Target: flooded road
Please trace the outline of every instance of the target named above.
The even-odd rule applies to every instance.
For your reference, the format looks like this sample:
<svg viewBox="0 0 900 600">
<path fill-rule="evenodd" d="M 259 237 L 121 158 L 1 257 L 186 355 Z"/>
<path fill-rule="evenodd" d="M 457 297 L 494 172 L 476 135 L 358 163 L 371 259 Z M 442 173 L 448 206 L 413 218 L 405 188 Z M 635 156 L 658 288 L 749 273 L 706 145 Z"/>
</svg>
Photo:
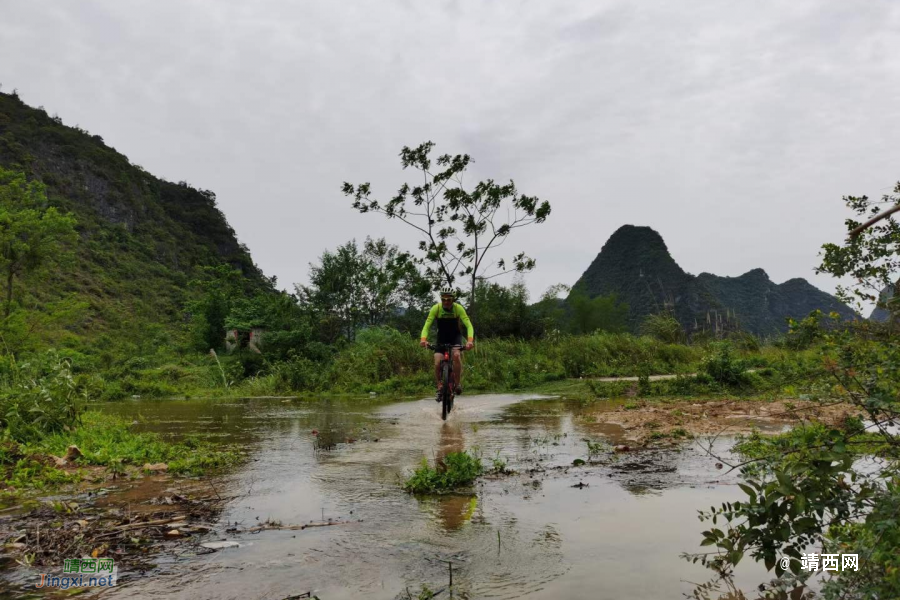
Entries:
<svg viewBox="0 0 900 600">
<path fill-rule="evenodd" d="M 106 410 L 142 420 L 142 428 L 175 437 L 198 433 L 243 445 L 251 460 L 216 484 L 221 494 L 232 496 L 214 530 L 201 541 L 229 539 L 241 545 L 207 554 L 180 551 L 157 558 L 158 569 L 144 574 L 121 572 L 118 587 L 96 595 L 105 599 L 279 599 L 312 591 L 323 600 L 407 598 L 407 587 L 414 598 L 425 584 L 434 592 L 448 586 L 448 561 L 453 563 L 454 598 L 681 598 L 710 573 L 679 558 L 681 552 L 698 550 L 704 524 L 696 520 L 697 510 L 741 497 L 733 479 L 723 479 L 712 460 L 689 442 L 679 450 L 627 452 L 606 465 L 570 467 L 575 458 L 587 459 L 587 440 L 627 444 L 624 429 L 601 421 L 610 404 L 583 405 L 563 399 L 516 395 L 460 396 L 448 422 L 442 422 L 434 400 L 403 402 L 363 399 L 130 402 L 103 406 Z M 488 467 L 496 457 L 519 474 L 484 477 L 469 494 L 417 498 L 402 491 L 401 482 L 422 460 L 477 447 Z M 227 534 L 229 524 L 250 527 L 269 520 L 292 525 L 330 519 L 349 522 L 329 527 Z M 765 571 L 750 564 L 740 583 L 758 584 Z M 10 585 L 32 580 L 33 574 L 18 571 Z"/>
</svg>

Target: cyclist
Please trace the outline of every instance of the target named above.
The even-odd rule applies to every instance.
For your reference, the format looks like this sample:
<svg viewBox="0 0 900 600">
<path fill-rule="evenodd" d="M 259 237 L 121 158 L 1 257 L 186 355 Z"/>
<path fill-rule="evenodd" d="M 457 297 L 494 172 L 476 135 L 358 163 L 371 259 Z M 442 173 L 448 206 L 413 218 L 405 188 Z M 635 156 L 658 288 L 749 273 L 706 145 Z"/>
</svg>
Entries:
<svg viewBox="0 0 900 600">
<path fill-rule="evenodd" d="M 434 305 L 431 309 L 421 333 L 420 346 L 427 347 L 427 338 L 433 322 L 437 321 L 438 330 L 437 345 L 453 345 L 452 352 L 454 383 L 454 392 L 457 396 L 463 392 L 460 385 L 462 369 L 461 352 L 462 340 L 461 327 L 465 324 L 467 340 L 465 346 L 466 350 L 472 349 L 474 342 L 474 330 L 471 322 L 463 306 L 455 302 L 455 291 L 450 288 L 445 288 L 440 291 L 440 303 Z M 436 385 L 438 389 L 437 400 L 441 399 L 441 381 L 440 364 L 442 355 L 436 352 L 434 356 Z"/>
</svg>

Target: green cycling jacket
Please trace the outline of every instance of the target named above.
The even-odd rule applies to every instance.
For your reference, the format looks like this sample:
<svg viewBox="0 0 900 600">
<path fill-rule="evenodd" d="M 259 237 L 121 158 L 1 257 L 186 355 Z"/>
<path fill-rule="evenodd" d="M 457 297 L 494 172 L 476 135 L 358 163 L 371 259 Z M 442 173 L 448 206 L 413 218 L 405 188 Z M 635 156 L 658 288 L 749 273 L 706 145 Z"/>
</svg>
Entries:
<svg viewBox="0 0 900 600">
<path fill-rule="evenodd" d="M 454 303 L 451 311 L 444 310 L 442 303 L 437 303 L 430 310 L 420 336 L 422 340 L 426 340 L 428 336 L 430 329 L 435 320 L 450 319 L 461 321 L 466 327 L 468 341 L 474 341 L 474 328 L 463 306 L 457 303 Z"/>
</svg>

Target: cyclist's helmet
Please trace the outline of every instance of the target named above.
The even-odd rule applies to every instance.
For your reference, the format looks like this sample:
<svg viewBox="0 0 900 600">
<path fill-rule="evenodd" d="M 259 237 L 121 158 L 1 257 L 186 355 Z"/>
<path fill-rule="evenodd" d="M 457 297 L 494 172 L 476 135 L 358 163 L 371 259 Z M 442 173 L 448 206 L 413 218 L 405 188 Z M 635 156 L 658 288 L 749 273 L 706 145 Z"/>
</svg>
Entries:
<svg viewBox="0 0 900 600">
<path fill-rule="evenodd" d="M 455 299 L 455 290 L 449 287 L 443 287 L 440 291 L 440 297 L 443 298 L 448 296 Z"/>
</svg>

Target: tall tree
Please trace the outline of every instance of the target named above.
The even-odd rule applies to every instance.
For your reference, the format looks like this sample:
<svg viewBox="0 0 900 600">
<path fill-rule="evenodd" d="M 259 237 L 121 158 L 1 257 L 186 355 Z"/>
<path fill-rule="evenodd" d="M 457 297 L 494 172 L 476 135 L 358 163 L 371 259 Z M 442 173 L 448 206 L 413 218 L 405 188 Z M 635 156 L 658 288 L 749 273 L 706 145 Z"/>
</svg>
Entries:
<svg viewBox="0 0 900 600">
<path fill-rule="evenodd" d="M 429 141 L 414 148 L 404 147 L 400 154 L 403 169 L 412 168 L 421 173 L 419 184 L 404 183 L 394 197 L 385 203 L 372 199 L 369 182 L 355 186 L 345 181 L 342 192 L 353 199 L 353 207 L 362 213 L 373 212 L 382 214 L 390 219 L 398 219 L 418 231 L 422 238 L 419 245 L 420 259 L 426 266 L 426 274 L 438 287 L 443 282 L 453 286 L 459 277 L 468 283 L 470 311 L 475 312 L 478 279 L 486 280 L 508 273 L 529 271 L 536 263 L 522 251 L 508 259 L 488 260 L 487 256 L 503 244 L 514 230 L 545 221 L 551 210 L 550 204 L 535 197 L 519 194 L 513 181 L 501 186 L 490 179 L 478 183 L 468 191 L 464 186 L 463 177 L 472 160 L 469 155 L 440 155 L 435 162 L 437 169 L 433 169 L 430 154 L 435 144 Z"/>
<path fill-rule="evenodd" d="M 421 310 L 429 300 L 430 284 L 423 278 L 411 256 L 382 239 L 374 240 L 367 238 L 361 252 L 355 240 L 346 243 L 333 252 L 324 252 L 318 265 L 310 265 L 310 285 L 295 287 L 301 303 L 318 315 L 330 341 L 338 338 L 353 339 L 359 327 L 387 324 L 394 315 L 407 310 Z"/>
<path fill-rule="evenodd" d="M 195 290 L 196 297 L 188 303 L 187 310 L 191 317 L 195 344 L 199 350 L 204 351 L 221 349 L 225 343 L 225 334 L 226 320 L 231 312 L 235 301 L 243 297 L 243 284 L 241 272 L 228 265 L 200 267 L 198 278 L 190 282 L 190 287 Z"/>
<path fill-rule="evenodd" d="M 8 319 L 12 311 L 14 286 L 17 281 L 38 270 L 41 266 L 61 257 L 65 251 L 65 246 L 77 239 L 74 217 L 59 212 L 56 208 L 49 205 L 44 184 L 36 181 L 28 182 L 24 173 L 7 170 L 0 167 L 0 267 L 5 276 L 4 322 Z"/>
<path fill-rule="evenodd" d="M 508 288 L 493 282 L 478 281 L 479 310 L 478 331 L 482 338 L 497 337 L 533 338 L 544 334 L 544 323 L 539 317 L 536 310 L 528 304 L 529 297 L 527 289 L 521 280 L 516 280 Z"/>
</svg>

